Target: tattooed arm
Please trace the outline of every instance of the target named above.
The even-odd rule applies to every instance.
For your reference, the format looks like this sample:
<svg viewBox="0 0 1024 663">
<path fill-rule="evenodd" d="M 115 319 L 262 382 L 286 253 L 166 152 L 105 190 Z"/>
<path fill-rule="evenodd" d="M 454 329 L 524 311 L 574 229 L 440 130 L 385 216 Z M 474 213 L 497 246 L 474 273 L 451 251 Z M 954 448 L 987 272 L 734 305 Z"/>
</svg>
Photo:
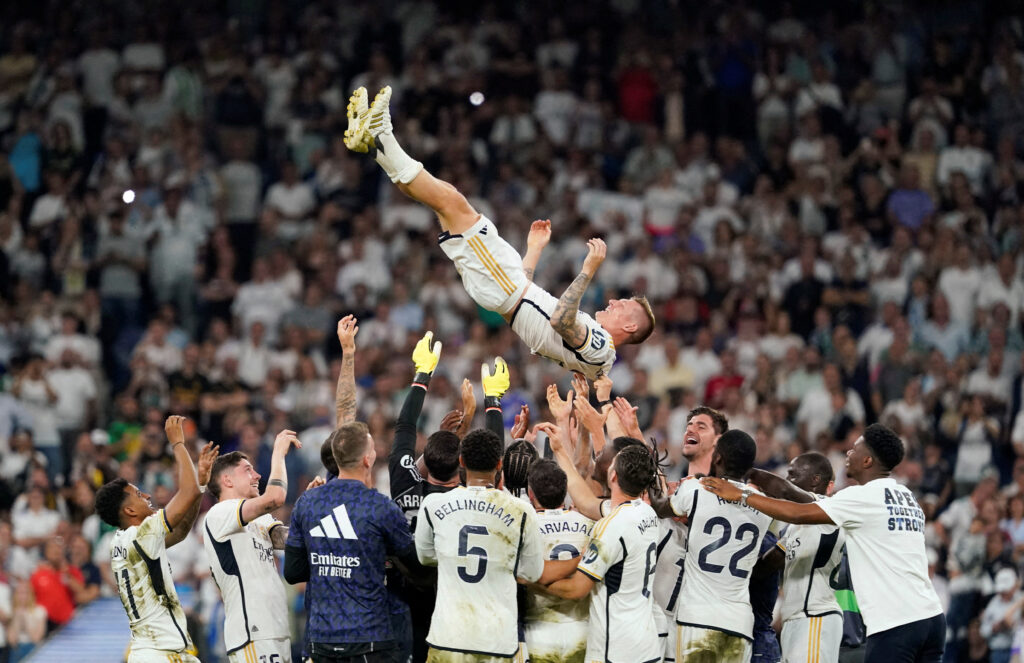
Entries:
<svg viewBox="0 0 1024 663">
<path fill-rule="evenodd" d="M 580 302 L 593 277 L 606 255 L 606 246 L 603 240 L 595 238 L 588 241 L 588 253 L 580 273 L 561 296 L 551 315 L 550 323 L 553 329 L 573 348 L 578 348 L 587 341 L 587 327 L 577 321 Z"/>
<path fill-rule="evenodd" d="M 336 417 L 338 426 L 355 421 L 356 415 L 356 404 L 354 371 L 355 337 L 358 331 L 357 320 L 353 315 L 347 315 L 339 321 L 337 328 L 337 334 L 343 352 L 342 363 L 336 390 Z"/>
</svg>

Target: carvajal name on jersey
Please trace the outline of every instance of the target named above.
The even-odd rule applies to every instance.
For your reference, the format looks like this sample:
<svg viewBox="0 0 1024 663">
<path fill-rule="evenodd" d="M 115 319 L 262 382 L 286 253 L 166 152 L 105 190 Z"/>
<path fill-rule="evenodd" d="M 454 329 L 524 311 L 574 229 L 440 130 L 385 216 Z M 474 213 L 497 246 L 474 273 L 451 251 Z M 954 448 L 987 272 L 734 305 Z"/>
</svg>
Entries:
<svg viewBox="0 0 1024 663">
<path fill-rule="evenodd" d="M 360 566 L 361 559 L 357 556 L 337 555 L 330 553 L 322 553 L 310 552 L 310 564 L 317 567 L 317 571 L 316 575 L 320 577 L 328 577 L 351 578 L 352 568 L 356 568 Z"/>
<path fill-rule="evenodd" d="M 513 515 L 505 513 L 504 509 L 489 501 L 474 499 L 460 499 L 441 505 L 438 509 L 434 510 L 433 514 L 439 521 L 456 512 L 465 510 L 485 513 L 493 516 L 502 522 L 507 527 L 513 526 L 515 519 Z"/>
<path fill-rule="evenodd" d="M 546 521 L 541 524 L 540 531 L 543 534 L 581 533 L 590 536 L 593 524 L 581 521 L 558 520 L 560 521 Z"/>
</svg>

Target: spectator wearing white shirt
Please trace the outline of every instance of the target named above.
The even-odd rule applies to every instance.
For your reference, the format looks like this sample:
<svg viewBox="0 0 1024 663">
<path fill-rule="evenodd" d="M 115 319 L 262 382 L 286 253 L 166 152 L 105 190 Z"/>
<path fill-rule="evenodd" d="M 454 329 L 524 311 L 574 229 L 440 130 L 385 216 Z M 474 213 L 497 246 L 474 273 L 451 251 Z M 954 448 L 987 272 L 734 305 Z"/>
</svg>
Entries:
<svg viewBox="0 0 1024 663">
<path fill-rule="evenodd" d="M 39 356 L 32 356 L 22 371 L 15 379 L 11 392 L 15 397 L 19 399 L 29 414 L 32 424 L 32 437 L 36 448 L 45 455 L 47 462 L 47 473 L 51 480 L 64 471 L 55 407 L 59 397 L 45 374 L 45 360 Z"/>
<path fill-rule="evenodd" d="M 821 58 L 816 58 L 811 67 L 812 78 L 809 84 L 803 87 L 797 95 L 795 110 L 797 116 L 801 118 L 804 114 L 821 109 L 829 109 L 842 113 L 844 106 L 841 93 L 838 86 L 831 79 L 830 72 Z"/>
<path fill-rule="evenodd" d="M 969 183 L 971 191 L 976 195 L 982 195 L 984 180 L 987 169 L 991 162 L 991 156 L 984 151 L 970 144 L 970 133 L 967 126 L 959 123 L 954 130 L 954 144 L 946 147 L 941 151 L 938 162 L 936 176 L 939 185 L 945 189 L 949 186 L 952 174 L 956 172 L 962 172 L 966 177 Z"/>
<path fill-rule="evenodd" d="M 568 83 L 567 73 L 559 68 L 547 73 L 544 77 L 544 89 L 535 97 L 534 113 L 544 132 L 553 143 L 558 146 L 563 146 L 567 144 L 572 132 L 572 121 L 576 113 L 576 109 L 579 103 L 577 96 L 567 87 Z"/>
<path fill-rule="evenodd" d="M 241 382 L 252 389 L 260 387 L 266 379 L 271 359 L 271 349 L 266 345 L 265 328 L 262 322 L 255 320 L 249 326 L 248 338 L 240 344 L 238 360 L 239 364 L 238 377 Z"/>
<path fill-rule="evenodd" d="M 77 435 L 91 424 L 95 415 L 98 392 L 95 381 L 91 373 L 81 366 L 79 356 L 71 349 L 65 349 L 61 354 L 59 366 L 49 371 L 47 377 L 50 384 L 58 396 L 55 406 L 56 421 L 61 440 L 64 467 L 69 469 Z"/>
<path fill-rule="evenodd" d="M 934 348 L 939 350 L 949 363 L 956 360 L 959 355 L 967 349 L 969 342 L 969 334 L 967 326 L 952 320 L 950 316 L 950 305 L 945 295 L 938 293 L 932 299 L 930 303 L 930 316 L 917 331 L 918 341 L 928 349 Z"/>
<path fill-rule="evenodd" d="M 297 165 L 291 161 L 285 161 L 281 166 L 281 180 L 275 183 L 268 189 L 264 202 L 265 206 L 277 214 L 279 221 L 279 232 L 285 240 L 293 240 L 305 235 L 308 229 L 303 227 L 303 222 L 309 219 L 315 210 L 317 203 L 313 187 L 307 183 L 300 180 Z"/>
<path fill-rule="evenodd" d="M 1003 412 L 1009 402 L 1011 386 L 1010 378 L 1003 373 L 1004 350 L 1000 348 L 991 348 L 987 354 L 984 366 L 980 366 L 968 375 L 966 387 L 966 392 L 973 395 L 980 395 L 984 397 L 988 408 L 993 408 Z"/>
<path fill-rule="evenodd" d="M 173 373 L 182 367 L 182 352 L 178 347 L 169 342 L 167 338 L 169 330 L 165 322 L 158 319 L 150 322 L 145 335 L 136 346 L 133 352 L 133 356 L 143 356 L 148 364 L 167 374 Z"/>
<path fill-rule="evenodd" d="M 61 316 L 61 327 L 60 332 L 49 339 L 45 347 L 44 354 L 47 360 L 53 363 L 59 362 L 65 351 L 70 350 L 74 352 L 78 359 L 91 368 L 96 367 L 100 359 L 100 345 L 96 339 L 79 332 L 80 320 L 72 311 L 65 311 Z"/>
<path fill-rule="evenodd" d="M 832 417 L 836 414 L 832 393 L 837 392 L 843 393 L 845 398 L 843 410 L 855 424 L 863 424 L 865 417 L 864 403 L 854 389 L 843 389 L 839 368 L 831 363 L 825 365 L 822 372 L 823 388 L 808 391 L 801 400 L 795 415 L 795 419 L 802 432 L 803 439 L 813 442 L 821 432 L 826 430 Z"/>
<path fill-rule="evenodd" d="M 982 271 L 972 264 L 972 252 L 970 246 L 966 244 L 961 244 L 956 248 L 955 259 L 955 264 L 942 270 L 938 280 L 937 287 L 948 299 L 951 319 L 955 322 L 970 327 L 973 321 L 975 308 L 978 303 L 978 297 L 982 283 Z"/>
<path fill-rule="evenodd" d="M 379 268 L 380 263 L 375 261 L 370 255 L 365 242 L 361 237 L 354 237 L 349 244 L 351 253 L 349 258 L 338 272 L 336 279 L 335 292 L 348 301 L 356 284 L 364 284 L 375 298 L 388 290 L 391 284 L 391 278 L 389 270 Z"/>
<path fill-rule="evenodd" d="M 87 103 L 91 106 L 101 108 L 105 110 L 114 97 L 113 81 L 115 76 L 121 67 L 121 58 L 119 54 L 108 46 L 106 32 L 100 29 L 95 29 L 89 33 L 89 46 L 77 59 L 77 68 L 83 78 L 83 89 Z"/>
<path fill-rule="evenodd" d="M 982 279 L 978 295 L 978 306 L 985 309 L 990 309 L 996 304 L 1000 303 L 1006 306 L 1010 314 L 1010 324 L 1015 327 L 1018 323 L 1020 310 L 1024 304 L 1024 283 L 1017 275 L 1017 270 L 1013 255 L 1005 252 L 998 260 L 994 269 L 990 268 L 986 270 Z"/>
<path fill-rule="evenodd" d="M 713 349 L 713 338 L 709 329 L 704 327 L 697 332 L 694 346 L 682 349 L 680 359 L 681 363 L 687 366 L 693 371 L 694 377 L 693 389 L 696 394 L 703 394 L 708 380 L 722 371 L 722 363 L 717 354 Z"/>
<path fill-rule="evenodd" d="M 526 154 L 521 148 L 533 144 L 537 137 L 537 131 L 536 124 L 523 98 L 513 94 L 505 100 L 504 112 L 495 119 L 490 134 L 490 142 L 504 154 L 513 159 Z"/>
<path fill-rule="evenodd" d="M 237 318 L 242 329 L 250 329 L 253 322 L 259 321 L 264 323 L 269 342 L 276 340 L 279 321 L 285 313 L 293 308 L 293 302 L 282 283 L 271 279 L 270 267 L 266 259 L 258 258 L 253 262 L 252 279 L 240 287 L 232 305 L 232 313 Z"/>
</svg>

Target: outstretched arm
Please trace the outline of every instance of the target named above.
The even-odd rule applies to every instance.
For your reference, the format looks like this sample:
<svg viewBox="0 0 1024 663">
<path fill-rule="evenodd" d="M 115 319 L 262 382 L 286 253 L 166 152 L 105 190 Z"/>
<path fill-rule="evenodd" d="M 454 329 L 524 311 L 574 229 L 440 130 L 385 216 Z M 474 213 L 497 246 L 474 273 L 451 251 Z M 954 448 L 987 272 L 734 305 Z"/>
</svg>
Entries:
<svg viewBox="0 0 1024 663">
<path fill-rule="evenodd" d="M 197 518 L 202 501 L 202 493 L 194 499 L 191 506 L 177 525 L 173 526 L 170 532 L 165 537 L 165 547 L 172 547 L 186 538 Z M 218 456 L 219 446 L 209 442 L 200 450 L 197 471 L 197 477 L 201 490 L 205 490 L 210 478 L 213 463 Z"/>
<path fill-rule="evenodd" d="M 178 415 L 170 415 L 165 422 L 165 432 L 172 447 L 172 451 L 178 468 L 178 490 L 166 505 L 164 514 L 168 524 L 172 530 L 176 530 L 179 526 L 193 510 L 194 502 L 198 502 L 201 495 L 195 467 L 185 446 L 185 438 L 183 428 L 185 417 Z M 185 528 L 192 527 L 190 521 Z"/>
<path fill-rule="evenodd" d="M 567 433 L 551 423 L 538 423 L 536 429 L 545 433 L 548 438 L 548 443 L 558 464 L 567 475 L 567 488 L 575 508 L 583 515 L 593 520 L 599 520 L 603 517 L 601 513 L 601 500 L 591 491 L 586 482 L 577 470 L 569 453 L 562 442 L 563 435 Z"/>
<path fill-rule="evenodd" d="M 578 313 L 581 300 L 598 268 L 605 258 L 606 252 L 606 246 L 602 239 L 593 238 L 588 241 L 588 253 L 580 273 L 561 296 L 551 315 L 550 325 L 572 348 L 577 349 L 587 341 L 587 330 L 586 326 L 578 322 Z"/>
<path fill-rule="evenodd" d="M 777 520 L 790 523 L 801 524 L 820 524 L 835 525 L 833 521 L 817 503 L 800 503 L 766 497 L 762 495 L 750 495 L 747 499 L 747 505 Z M 700 480 L 709 491 L 728 501 L 738 501 L 742 496 L 741 490 L 730 482 L 712 477 L 706 477 Z"/>
<path fill-rule="evenodd" d="M 769 497 L 801 503 L 815 502 L 815 497 L 810 493 L 804 490 L 787 480 L 772 473 L 758 469 L 753 469 L 748 476 L 748 481 L 756 486 Z"/>
<path fill-rule="evenodd" d="M 551 234 L 551 224 L 550 220 L 535 220 L 531 226 L 527 239 L 527 249 L 522 261 L 524 271 L 528 280 L 533 281 L 535 270 L 544 249 L 550 240 Z"/>
<path fill-rule="evenodd" d="M 355 337 L 358 331 L 358 321 L 353 315 L 347 315 L 338 322 L 337 331 L 338 338 L 343 352 L 342 363 L 336 390 L 336 417 L 338 426 L 355 421 L 356 413 L 355 380 L 354 375 Z"/>
</svg>

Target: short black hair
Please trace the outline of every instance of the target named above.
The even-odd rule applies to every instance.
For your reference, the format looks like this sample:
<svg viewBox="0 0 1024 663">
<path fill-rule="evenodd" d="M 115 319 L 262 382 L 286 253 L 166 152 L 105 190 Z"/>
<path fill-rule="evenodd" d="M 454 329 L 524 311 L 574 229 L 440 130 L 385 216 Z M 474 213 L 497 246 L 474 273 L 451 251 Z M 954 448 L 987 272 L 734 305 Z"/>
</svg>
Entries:
<svg viewBox="0 0 1024 663">
<path fill-rule="evenodd" d="M 862 436 L 866 445 L 875 459 L 887 470 L 891 470 L 902 462 L 905 452 L 904 445 L 897 434 L 889 428 L 881 424 L 876 423 L 868 426 L 864 431 Z"/>
<path fill-rule="evenodd" d="M 322 464 L 329 474 L 337 477 L 339 473 L 337 463 L 333 455 L 332 440 L 332 436 L 328 436 L 328 438 L 322 443 L 320 451 L 320 456 Z"/>
<path fill-rule="evenodd" d="M 220 499 L 221 487 L 219 483 L 219 478 L 221 474 L 234 468 L 244 460 L 250 460 L 247 454 L 240 451 L 233 451 L 229 453 L 221 455 L 214 461 L 211 471 L 208 486 L 210 492 L 215 499 Z"/>
<path fill-rule="evenodd" d="M 444 482 L 453 478 L 458 473 L 458 465 L 460 440 L 456 434 L 450 431 L 436 431 L 428 437 L 422 458 L 430 475 L 435 480 Z"/>
<path fill-rule="evenodd" d="M 126 489 L 129 485 L 127 480 L 123 478 L 117 478 L 102 486 L 95 495 L 95 509 L 102 521 L 111 526 L 120 529 L 121 525 L 121 511 L 124 501 L 127 496 Z"/>
<path fill-rule="evenodd" d="M 548 459 L 538 459 L 530 466 L 528 474 L 529 487 L 540 506 L 546 509 L 555 509 L 563 506 L 567 490 L 567 475 L 558 465 L 555 461 Z"/>
<path fill-rule="evenodd" d="M 656 467 L 653 457 L 646 447 L 630 445 L 616 455 L 614 463 L 618 484 L 623 493 L 634 498 L 638 497 L 653 484 L 656 479 Z"/>
<path fill-rule="evenodd" d="M 689 412 L 686 419 L 687 424 L 695 417 L 701 415 L 706 415 L 710 417 L 712 421 L 716 434 L 722 435 L 729 430 L 728 420 L 725 414 L 713 408 L 706 406 L 698 406 Z"/>
<path fill-rule="evenodd" d="M 626 436 L 620 436 L 612 439 L 612 446 L 616 453 L 617 453 L 631 446 L 635 446 L 639 445 L 645 448 L 648 447 L 644 441 L 637 438 Z"/>
<path fill-rule="evenodd" d="M 479 472 L 491 472 L 497 469 L 502 457 L 502 441 L 495 432 L 484 428 L 480 428 L 469 432 L 462 440 L 460 446 L 460 456 L 465 465 L 467 470 Z"/>
<path fill-rule="evenodd" d="M 801 454 L 795 459 L 805 464 L 812 474 L 820 475 L 825 485 L 823 488 L 830 482 L 834 480 L 834 468 L 826 455 L 816 451 L 811 451 Z"/>
<path fill-rule="evenodd" d="M 721 459 L 723 469 L 730 477 L 738 479 L 744 477 L 753 467 L 757 451 L 756 444 L 752 437 L 742 430 L 734 429 L 724 432 L 716 443 L 716 449 Z"/>
<path fill-rule="evenodd" d="M 527 488 L 529 468 L 538 458 L 539 454 L 535 446 L 523 438 L 510 445 L 505 451 L 503 457 L 503 467 L 504 487 L 514 494 L 518 494 Z"/>
</svg>

